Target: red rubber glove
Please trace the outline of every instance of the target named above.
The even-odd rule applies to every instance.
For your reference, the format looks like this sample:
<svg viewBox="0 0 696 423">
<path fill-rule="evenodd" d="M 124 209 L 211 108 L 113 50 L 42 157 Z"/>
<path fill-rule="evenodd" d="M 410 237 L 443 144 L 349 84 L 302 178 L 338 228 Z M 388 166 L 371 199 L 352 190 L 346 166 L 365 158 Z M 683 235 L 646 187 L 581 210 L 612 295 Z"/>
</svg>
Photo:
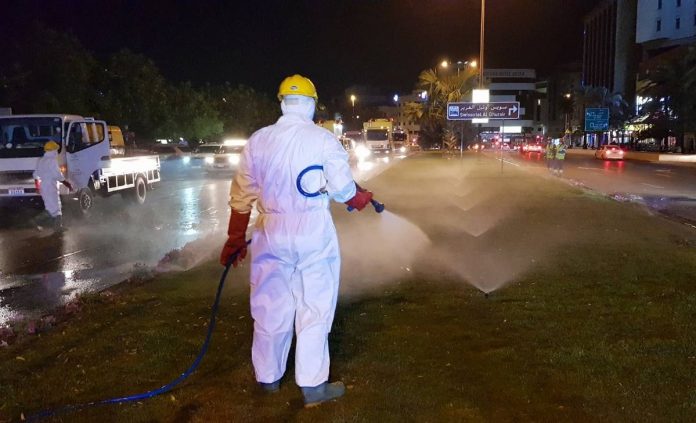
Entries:
<svg viewBox="0 0 696 423">
<path fill-rule="evenodd" d="M 38 179 L 34 179 L 36 192 L 38 194 L 40 194 L 41 188 L 41 181 Z"/>
<path fill-rule="evenodd" d="M 232 210 L 228 227 L 228 239 L 223 248 L 220 257 L 220 262 L 223 266 L 227 266 L 228 262 L 234 253 L 238 253 L 232 264 L 235 269 L 242 260 L 246 257 L 247 252 L 246 231 L 250 217 L 250 213 L 242 214 Z"/>
<path fill-rule="evenodd" d="M 373 197 L 373 193 L 369 191 L 359 188 L 356 192 L 355 196 L 345 203 L 347 205 L 359 211 L 363 210 L 370 202 Z"/>
</svg>

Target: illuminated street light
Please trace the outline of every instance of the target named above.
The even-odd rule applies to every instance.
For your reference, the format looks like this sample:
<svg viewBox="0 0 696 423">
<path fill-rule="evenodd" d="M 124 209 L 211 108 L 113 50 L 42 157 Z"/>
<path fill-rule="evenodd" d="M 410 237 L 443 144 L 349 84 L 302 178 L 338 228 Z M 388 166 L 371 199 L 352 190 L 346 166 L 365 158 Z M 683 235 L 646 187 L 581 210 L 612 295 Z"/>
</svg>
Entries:
<svg viewBox="0 0 696 423">
<path fill-rule="evenodd" d="M 459 60 L 455 63 L 447 61 L 448 60 L 444 60 L 440 63 L 440 67 L 444 68 L 445 69 L 449 67 L 449 65 L 455 64 L 457 71 L 457 76 L 459 76 L 460 70 L 462 68 L 466 66 L 468 66 L 472 68 L 476 68 L 478 64 L 476 60 L 469 60 L 465 61 Z"/>
<path fill-rule="evenodd" d="M 398 103 L 399 98 L 398 94 L 395 94 L 393 97 L 393 101 L 396 103 Z"/>
<path fill-rule="evenodd" d="M 350 98 L 352 105 L 352 115 L 355 116 L 355 102 L 357 98 L 354 94 L 351 94 Z"/>
</svg>

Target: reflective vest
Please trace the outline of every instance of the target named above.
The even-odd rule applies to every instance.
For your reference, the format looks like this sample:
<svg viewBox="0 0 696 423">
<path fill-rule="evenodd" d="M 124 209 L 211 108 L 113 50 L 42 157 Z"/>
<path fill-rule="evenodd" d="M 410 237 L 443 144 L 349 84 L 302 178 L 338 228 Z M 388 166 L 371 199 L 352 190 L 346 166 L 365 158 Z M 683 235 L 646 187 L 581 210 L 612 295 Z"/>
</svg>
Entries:
<svg viewBox="0 0 696 423">
<path fill-rule="evenodd" d="M 549 159 L 553 159 L 554 157 L 554 147 L 550 142 L 546 147 L 546 158 Z"/>
<path fill-rule="evenodd" d="M 555 158 L 558 160 L 564 160 L 565 158 L 566 153 L 566 149 L 565 145 L 561 144 L 560 145 L 556 147 L 556 149 Z"/>
</svg>

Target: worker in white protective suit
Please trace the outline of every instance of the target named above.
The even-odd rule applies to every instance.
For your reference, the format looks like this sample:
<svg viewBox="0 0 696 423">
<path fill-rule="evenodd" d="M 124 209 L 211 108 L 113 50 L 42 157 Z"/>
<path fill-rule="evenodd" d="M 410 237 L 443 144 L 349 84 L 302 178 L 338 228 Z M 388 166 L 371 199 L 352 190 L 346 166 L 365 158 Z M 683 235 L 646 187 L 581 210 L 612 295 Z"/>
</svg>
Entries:
<svg viewBox="0 0 696 423">
<path fill-rule="evenodd" d="M 58 183 L 62 183 L 71 191 L 73 186 L 66 180 L 59 167 L 57 158 L 60 145 L 54 141 L 47 141 L 44 146 L 44 154 L 38 161 L 36 169 L 33 174 L 35 185 L 43 200 L 47 219 L 56 231 L 62 231 L 62 217 L 61 202 L 58 187 Z M 37 227 L 42 228 L 42 224 L 37 221 Z"/>
<path fill-rule="evenodd" d="M 329 383 L 329 356 L 328 337 L 334 316 L 339 285 L 340 255 L 336 232 L 329 209 L 330 200 L 342 202 L 361 211 L 371 201 L 372 193 L 357 187 L 352 177 L 346 152 L 334 135 L 312 122 L 318 96 L 313 83 L 305 77 L 295 75 L 285 79 L 280 86 L 278 96 L 283 114 L 275 124 L 261 129 L 252 135 L 245 147 L 230 192 L 231 214 L 228 231 L 229 238 L 221 254 L 221 264 L 226 265 L 234 256 L 234 266 L 247 255 L 245 234 L 254 202 L 259 212 L 251 242 L 251 286 L 250 303 L 254 326 L 252 358 L 256 379 L 265 391 L 274 392 L 279 390 L 279 383 L 285 371 L 294 328 L 296 335 L 295 378 L 303 393 L 305 406 L 310 407 L 343 395 L 345 388 L 342 382 Z"/>
</svg>

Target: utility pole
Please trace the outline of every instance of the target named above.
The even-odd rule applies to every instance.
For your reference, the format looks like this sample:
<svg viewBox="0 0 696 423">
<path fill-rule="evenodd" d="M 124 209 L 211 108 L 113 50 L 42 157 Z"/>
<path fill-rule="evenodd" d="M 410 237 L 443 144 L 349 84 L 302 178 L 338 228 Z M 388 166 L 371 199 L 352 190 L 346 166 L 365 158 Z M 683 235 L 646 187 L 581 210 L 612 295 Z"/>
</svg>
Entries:
<svg viewBox="0 0 696 423">
<path fill-rule="evenodd" d="M 485 28 L 485 0 L 481 0 L 481 11 L 480 34 L 480 50 L 479 63 L 478 63 L 480 71 L 479 82 L 479 88 L 483 88 L 483 83 L 484 79 L 483 75 L 484 71 L 484 50 Z"/>
<path fill-rule="evenodd" d="M 485 0 L 481 0 L 480 33 L 480 40 L 479 63 L 478 62 L 479 70 L 479 89 L 483 89 L 484 81 L 484 61 L 485 19 Z M 479 148 L 482 144 L 481 131 L 481 123 L 478 123 L 478 138 Z"/>
</svg>

